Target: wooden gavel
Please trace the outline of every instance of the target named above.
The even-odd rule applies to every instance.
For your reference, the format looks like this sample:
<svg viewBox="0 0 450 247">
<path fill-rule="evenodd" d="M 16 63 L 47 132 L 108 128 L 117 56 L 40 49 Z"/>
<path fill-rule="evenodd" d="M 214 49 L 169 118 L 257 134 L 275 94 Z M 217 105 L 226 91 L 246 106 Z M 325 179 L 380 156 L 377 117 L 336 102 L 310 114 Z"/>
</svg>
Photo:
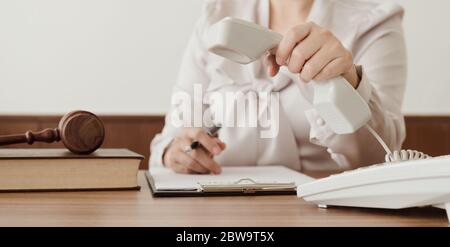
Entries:
<svg viewBox="0 0 450 247">
<path fill-rule="evenodd" d="M 105 135 L 105 130 L 102 122 L 95 114 L 85 111 L 74 111 L 63 116 L 59 123 L 58 128 L 54 129 L 47 129 L 37 132 L 28 131 L 24 134 L 0 136 L 0 145 L 6 145 L 22 143 L 32 144 L 35 142 L 45 142 L 49 143 L 61 141 L 67 149 L 76 154 L 90 154 L 99 148 L 103 143 Z"/>
</svg>

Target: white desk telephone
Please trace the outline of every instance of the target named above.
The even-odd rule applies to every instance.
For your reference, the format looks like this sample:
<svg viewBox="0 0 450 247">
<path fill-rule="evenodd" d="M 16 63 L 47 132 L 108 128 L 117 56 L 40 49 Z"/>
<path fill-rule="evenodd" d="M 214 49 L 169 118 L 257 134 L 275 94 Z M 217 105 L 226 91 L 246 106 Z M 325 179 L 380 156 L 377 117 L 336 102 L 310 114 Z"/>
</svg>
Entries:
<svg viewBox="0 0 450 247">
<path fill-rule="evenodd" d="M 371 113 L 367 104 L 351 85 L 341 77 L 325 82 L 314 82 L 314 97 L 313 106 L 331 129 L 338 134 L 351 134 L 364 126 L 377 139 L 386 151 L 386 163 L 349 171 L 311 182 L 298 187 L 298 196 L 321 207 L 334 206 L 343 206 L 396 209 L 412 207 L 435 206 L 446 210 L 450 222 L 450 155 L 433 158 L 420 152 L 411 150 L 391 151 L 381 138 L 367 123 L 371 117 Z M 208 51 L 238 63 L 247 64 L 259 59 L 267 52 L 277 47 L 283 36 L 266 28 L 244 20 L 227 17 L 212 26 L 209 32 L 209 38 Z"/>
</svg>

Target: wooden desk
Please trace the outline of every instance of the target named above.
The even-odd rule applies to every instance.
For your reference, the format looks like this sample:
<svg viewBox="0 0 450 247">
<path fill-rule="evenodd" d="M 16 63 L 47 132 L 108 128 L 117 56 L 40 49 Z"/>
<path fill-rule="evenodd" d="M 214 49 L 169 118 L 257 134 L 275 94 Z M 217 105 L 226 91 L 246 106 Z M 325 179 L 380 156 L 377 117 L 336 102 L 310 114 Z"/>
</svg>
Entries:
<svg viewBox="0 0 450 247">
<path fill-rule="evenodd" d="M 449 226 L 444 210 L 429 208 L 398 210 L 378 210 L 370 209 L 338 208 L 320 209 L 294 196 L 242 197 L 188 198 L 152 198 L 149 189 L 142 172 L 139 174 L 141 191 L 123 192 L 88 192 L 54 193 L 0 194 L 0 226 Z"/>
</svg>

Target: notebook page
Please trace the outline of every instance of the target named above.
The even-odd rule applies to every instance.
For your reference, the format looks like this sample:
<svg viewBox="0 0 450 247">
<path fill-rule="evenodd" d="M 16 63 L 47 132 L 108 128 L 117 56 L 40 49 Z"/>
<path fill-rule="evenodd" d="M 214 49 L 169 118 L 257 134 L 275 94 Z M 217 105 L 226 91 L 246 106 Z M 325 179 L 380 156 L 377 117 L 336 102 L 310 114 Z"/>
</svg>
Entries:
<svg viewBox="0 0 450 247">
<path fill-rule="evenodd" d="M 269 166 L 267 167 L 222 167 L 222 173 L 218 175 L 200 175 L 178 174 L 167 168 L 162 167 L 152 168 L 150 170 L 156 189 L 160 191 L 166 191 L 197 190 L 200 188 L 199 183 L 233 183 L 244 178 L 249 178 L 258 183 L 290 183 L 294 182 L 298 185 L 315 180 L 310 177 L 285 167 L 279 166 Z"/>
</svg>

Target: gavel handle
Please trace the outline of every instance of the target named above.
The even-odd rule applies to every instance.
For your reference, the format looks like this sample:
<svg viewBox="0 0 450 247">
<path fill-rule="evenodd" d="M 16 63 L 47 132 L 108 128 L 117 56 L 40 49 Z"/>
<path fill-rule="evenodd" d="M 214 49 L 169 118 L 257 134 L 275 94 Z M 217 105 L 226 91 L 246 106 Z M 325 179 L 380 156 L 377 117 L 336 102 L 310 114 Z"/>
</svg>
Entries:
<svg viewBox="0 0 450 247">
<path fill-rule="evenodd" d="M 2 145 L 6 145 L 24 143 L 32 144 L 35 142 L 44 142 L 51 143 L 56 141 L 60 141 L 60 138 L 58 129 L 45 129 L 45 130 L 38 132 L 34 132 L 28 131 L 24 134 L 23 134 L 0 136 L 0 146 Z"/>
</svg>

